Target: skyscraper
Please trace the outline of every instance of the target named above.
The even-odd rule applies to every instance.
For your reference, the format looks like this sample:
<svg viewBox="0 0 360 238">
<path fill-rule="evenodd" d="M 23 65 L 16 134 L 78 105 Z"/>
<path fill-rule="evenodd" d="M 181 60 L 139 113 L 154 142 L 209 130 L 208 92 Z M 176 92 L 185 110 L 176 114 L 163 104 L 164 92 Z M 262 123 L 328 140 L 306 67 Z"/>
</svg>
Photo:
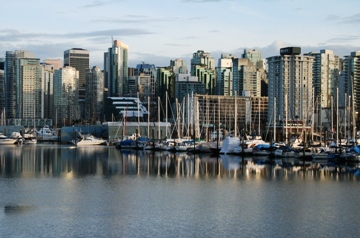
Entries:
<svg viewBox="0 0 360 238">
<path fill-rule="evenodd" d="M 305 125 L 310 126 L 311 120 L 313 106 L 312 85 L 312 70 L 314 59 L 312 56 L 300 56 L 301 49 L 297 47 L 288 47 L 280 49 L 280 56 L 275 56 L 267 58 L 268 62 L 268 78 L 269 82 L 268 95 L 268 123 L 273 124 L 274 119 L 278 122 L 283 122 L 287 113 L 288 120 L 298 121 L 302 121 Z M 287 95 L 287 108 L 285 105 L 285 95 Z"/>
<path fill-rule="evenodd" d="M 86 111 L 85 115 L 86 119 L 91 120 L 94 122 L 101 119 L 103 114 L 104 89 L 104 75 L 100 68 L 101 67 L 96 66 L 91 69 L 87 69 L 86 72 L 86 95 L 85 99 L 86 105 Z"/>
<path fill-rule="evenodd" d="M 355 110 L 350 110 L 352 111 L 351 113 L 355 121 L 351 122 L 356 125 L 357 129 L 360 127 L 360 51 L 355 51 L 357 52 L 351 52 L 351 54 L 345 57 L 343 64 L 343 73 L 345 84 L 345 92 L 352 97 L 351 100 L 353 104 L 352 107 Z"/>
<path fill-rule="evenodd" d="M 235 57 L 234 55 L 222 54 L 221 57 L 218 62 L 218 67 L 216 67 L 216 80 L 217 94 L 219 95 L 230 96 L 234 96 L 236 91 L 238 91 L 238 89 L 234 87 L 233 80 L 233 60 Z"/>
<path fill-rule="evenodd" d="M 64 66 L 66 67 L 54 71 L 54 105 L 56 114 L 55 121 L 56 125 L 68 126 L 73 124 L 77 119 L 80 119 L 79 106 L 79 72 L 74 68 L 70 66 Z"/>
<path fill-rule="evenodd" d="M 41 89 L 42 83 L 42 70 L 40 64 L 40 60 L 35 58 L 34 57 L 33 53 L 25 51 L 6 51 L 5 70 L 5 86 L 6 90 L 5 94 L 6 119 L 38 118 L 42 118 L 43 114 Z"/>
<path fill-rule="evenodd" d="M 55 117 L 54 102 L 54 94 L 53 90 L 54 76 L 54 66 L 51 64 L 46 63 L 42 63 L 43 70 L 42 71 L 43 79 L 42 92 L 43 96 L 44 114 L 44 118 L 49 118 L 53 119 Z"/>
<path fill-rule="evenodd" d="M 339 88 L 340 57 L 336 55 L 330 50 L 322 50 L 319 52 L 311 52 L 303 55 L 314 56 L 313 73 L 314 101 L 316 100 L 318 106 L 317 111 L 319 111 L 319 118 L 317 118 L 321 126 L 325 126 L 330 128 L 332 100 L 336 100 L 337 94 L 337 88 Z"/>
<path fill-rule="evenodd" d="M 108 84 L 108 95 L 111 97 L 126 96 L 128 92 L 128 46 L 120 41 L 116 39 L 113 43 L 112 47 L 107 50 L 109 51 L 104 54 L 104 62 L 105 78 Z"/>
<path fill-rule="evenodd" d="M 89 68 L 89 60 L 90 58 L 89 51 L 81 48 L 71 48 L 73 49 L 66 50 L 64 53 L 64 66 L 69 66 L 74 67 L 78 72 L 79 70 L 79 92 L 80 114 L 81 118 L 83 118 L 85 113 L 85 87 L 86 82 L 85 73 L 86 69 Z"/>
<path fill-rule="evenodd" d="M 0 58 L 0 125 L 5 124 L 4 121 L 5 116 L 4 112 L 5 104 L 5 80 L 4 67 L 4 63 L 5 59 L 4 58 Z"/>
</svg>

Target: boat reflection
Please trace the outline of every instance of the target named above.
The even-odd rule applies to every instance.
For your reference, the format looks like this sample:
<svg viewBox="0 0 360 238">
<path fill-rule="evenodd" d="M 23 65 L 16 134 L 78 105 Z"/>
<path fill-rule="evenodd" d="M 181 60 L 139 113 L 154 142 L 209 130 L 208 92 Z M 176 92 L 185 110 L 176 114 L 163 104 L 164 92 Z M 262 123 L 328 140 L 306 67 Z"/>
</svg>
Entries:
<svg viewBox="0 0 360 238">
<path fill-rule="evenodd" d="M 2 146 L 0 152 L 0 177 L 35 177 L 48 176 L 69 178 L 87 176 L 102 176 L 109 177 L 119 175 L 140 175 L 178 177 L 196 176 L 233 177 L 251 178 L 260 176 L 266 178 L 287 178 L 293 176 L 313 177 L 317 178 L 322 177 L 359 178 L 360 170 L 357 164 L 321 164 L 302 161 L 292 158 L 279 158 L 271 159 L 267 157 L 245 157 L 230 155 L 213 156 L 206 154 L 170 153 L 166 151 L 153 152 L 149 151 L 128 151 L 120 152 L 113 147 L 104 146 L 100 147 L 89 146 L 79 147 L 64 145 L 50 145 L 43 144 L 34 146 Z"/>
</svg>

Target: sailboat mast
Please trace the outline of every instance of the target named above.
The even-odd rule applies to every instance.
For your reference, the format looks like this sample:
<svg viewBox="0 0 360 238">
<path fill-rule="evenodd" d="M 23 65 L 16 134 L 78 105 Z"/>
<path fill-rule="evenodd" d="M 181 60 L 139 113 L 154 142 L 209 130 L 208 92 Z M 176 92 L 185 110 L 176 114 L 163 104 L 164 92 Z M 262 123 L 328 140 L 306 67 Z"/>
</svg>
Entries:
<svg viewBox="0 0 360 238">
<path fill-rule="evenodd" d="M 258 133 L 259 137 L 261 135 L 260 126 L 260 96 L 258 99 L 258 115 L 259 113 L 258 120 L 258 131 L 259 135 Z"/>
<path fill-rule="evenodd" d="M 285 131 L 286 131 L 285 133 L 286 145 L 288 145 L 288 128 L 287 124 L 288 120 L 288 95 L 286 92 L 285 97 L 285 111 L 286 109 L 285 114 L 286 112 L 285 116 L 286 114 L 285 119 Z"/>
<path fill-rule="evenodd" d="M 276 97 L 274 97 L 274 104 L 273 108 L 274 106 L 273 112 L 274 110 L 273 117 L 273 121 L 274 119 L 273 124 L 273 132 L 274 130 L 273 140 L 275 143 L 276 139 Z"/>
<path fill-rule="evenodd" d="M 315 99 L 315 90 L 313 86 L 313 95 L 312 99 L 313 103 L 312 108 L 312 113 L 311 128 L 311 140 L 314 141 L 314 117 L 315 119 L 314 115 Z"/>
<path fill-rule="evenodd" d="M 345 93 L 345 97 L 344 104 L 345 102 L 344 111 L 344 138 L 347 138 L 346 134 L 347 118 L 347 107 L 346 102 L 347 104 L 346 100 L 347 102 L 347 93 Z"/>
<path fill-rule="evenodd" d="M 150 138 L 150 96 L 148 96 L 148 128 L 147 135 L 148 133 L 148 138 Z"/>
<path fill-rule="evenodd" d="M 160 101 L 160 97 L 158 97 L 158 139 L 160 139 L 160 108 L 161 102 Z"/>
<path fill-rule="evenodd" d="M 166 121 L 166 125 L 165 128 L 166 126 L 165 136 L 167 139 L 168 131 L 168 122 L 167 124 L 168 120 L 168 93 L 166 90 L 166 101 L 165 99 L 166 103 L 166 113 L 165 118 L 166 116 L 165 121 L 166 119 L 165 123 Z"/>
<path fill-rule="evenodd" d="M 140 135 L 140 103 L 139 96 L 139 92 L 137 92 L 137 110 L 138 124 L 138 132 Z M 136 137 L 138 136 L 137 134 Z"/>
<path fill-rule="evenodd" d="M 237 93 L 235 90 L 235 119 L 234 134 L 235 139 L 237 136 Z"/>
<path fill-rule="evenodd" d="M 337 107 L 336 116 L 337 114 L 336 119 L 336 143 L 339 143 L 339 88 L 337 88 Z"/>
</svg>

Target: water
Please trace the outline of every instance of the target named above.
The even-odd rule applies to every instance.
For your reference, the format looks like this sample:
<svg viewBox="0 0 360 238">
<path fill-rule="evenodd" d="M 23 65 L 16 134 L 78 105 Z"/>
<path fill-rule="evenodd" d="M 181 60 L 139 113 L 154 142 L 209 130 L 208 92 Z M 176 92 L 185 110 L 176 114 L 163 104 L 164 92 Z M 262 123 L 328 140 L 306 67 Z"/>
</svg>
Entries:
<svg viewBox="0 0 360 238">
<path fill-rule="evenodd" d="M 213 158 L 207 155 L 191 155 L 181 154 L 133 152 L 123 153 L 112 147 L 87 147 L 81 148 L 43 144 L 34 146 L 0 146 L 0 237 L 7 237 L 310 237 L 357 237 L 360 230 L 359 207 L 359 178 L 351 172 L 332 172 L 328 169 L 316 169 L 314 165 L 303 166 L 291 160 L 285 161 L 291 166 L 262 164 L 248 157 L 243 163 L 240 157 L 231 157 Z M 350 171 L 355 165 L 341 167 L 337 171 Z"/>
</svg>

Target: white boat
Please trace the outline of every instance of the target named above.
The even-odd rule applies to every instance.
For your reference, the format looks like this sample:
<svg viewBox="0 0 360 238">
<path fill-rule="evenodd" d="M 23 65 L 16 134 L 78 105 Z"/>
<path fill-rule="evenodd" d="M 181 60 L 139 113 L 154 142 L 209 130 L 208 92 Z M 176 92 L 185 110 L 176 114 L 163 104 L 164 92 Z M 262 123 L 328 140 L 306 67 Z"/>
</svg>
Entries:
<svg viewBox="0 0 360 238">
<path fill-rule="evenodd" d="M 107 144 L 107 141 L 102 139 L 97 138 L 92 135 L 88 134 L 90 135 L 81 135 L 81 138 L 76 140 L 72 140 L 71 143 L 78 146 L 89 145 L 103 145 Z"/>
<path fill-rule="evenodd" d="M 175 147 L 177 152 L 186 152 L 189 148 L 193 148 L 194 146 L 193 141 L 185 141 L 181 143 L 176 145 Z"/>
<path fill-rule="evenodd" d="M 17 139 L 9 138 L 2 133 L 0 133 L 0 145 L 7 145 L 14 144 L 19 140 Z"/>
<path fill-rule="evenodd" d="M 46 125 L 38 131 L 37 132 L 37 139 L 42 140 L 58 140 L 58 136 L 56 132 L 56 131 L 53 130 L 49 128 L 50 127 Z"/>
<path fill-rule="evenodd" d="M 221 151 L 220 149 L 220 154 L 229 154 L 234 153 L 234 148 L 239 147 L 240 143 L 240 139 L 236 137 L 233 137 L 227 136 L 224 140 L 222 144 Z"/>
</svg>

